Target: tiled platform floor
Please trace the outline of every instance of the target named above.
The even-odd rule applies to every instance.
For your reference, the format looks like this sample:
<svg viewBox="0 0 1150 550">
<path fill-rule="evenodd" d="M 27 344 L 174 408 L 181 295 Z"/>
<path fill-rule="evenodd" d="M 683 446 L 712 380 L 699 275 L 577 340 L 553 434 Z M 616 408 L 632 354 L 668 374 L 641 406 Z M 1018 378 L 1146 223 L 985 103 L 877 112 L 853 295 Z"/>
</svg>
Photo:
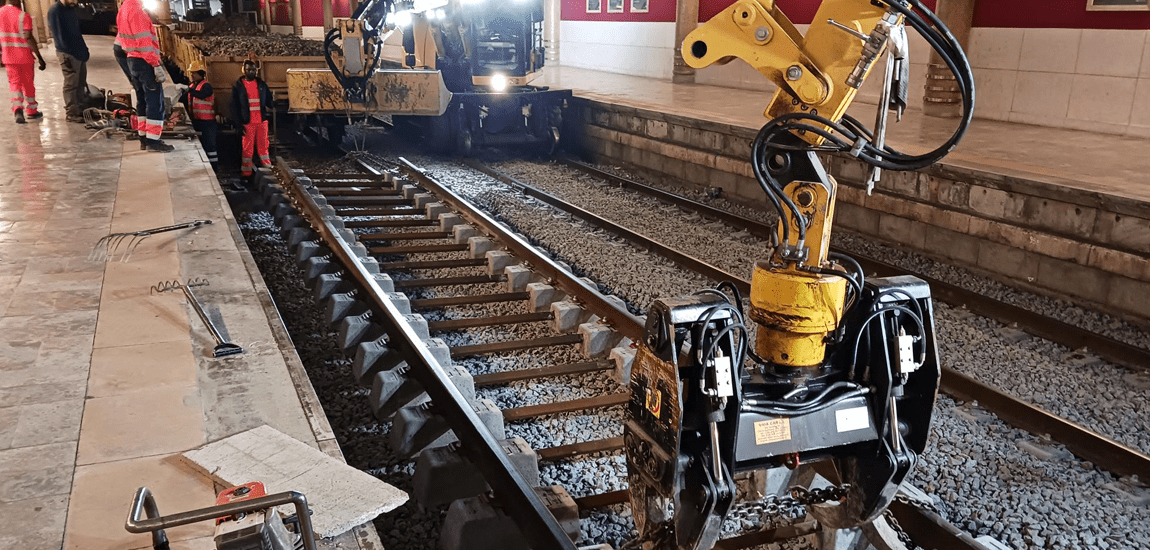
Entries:
<svg viewBox="0 0 1150 550">
<path fill-rule="evenodd" d="M 1150 202 L 1150 156 L 1145 153 L 1150 140 L 997 121 L 975 119 L 959 146 L 943 162 L 947 164 L 1010 176 L 1034 179 L 1088 192 L 1096 192 Z M 572 89 L 580 97 L 721 123 L 758 129 L 767 121 L 761 115 L 774 93 L 695 84 L 673 84 L 669 82 L 566 66 L 548 66 L 533 84 Z M 949 137 L 954 127 L 939 123 L 942 119 L 925 117 L 920 110 L 910 109 L 901 122 L 889 126 L 888 142 L 907 152 L 921 152 L 934 148 Z M 874 106 L 856 102 L 850 112 L 868 125 L 873 125 Z"/>
<path fill-rule="evenodd" d="M 0 519 L 0 548 L 92 550 L 121 550 L 150 547 L 149 536 L 128 534 L 123 527 L 131 498 L 139 485 L 151 487 L 164 514 L 212 505 L 217 487 L 180 463 L 177 453 L 264 423 L 323 450 L 339 453 L 325 419 L 306 416 L 288 365 L 299 367 L 294 351 L 280 352 L 286 336 L 264 313 L 268 293 L 231 219 L 230 211 L 198 145 L 184 141 L 170 154 L 146 153 L 119 138 L 89 140 L 90 131 L 64 121 L 60 69 L 50 48 L 44 50 L 49 69 L 37 73 L 38 97 L 46 118 L 21 126 L 0 116 L 0 236 Z M 204 302 L 218 306 L 233 338 L 247 353 L 227 359 L 210 358 L 214 342 L 180 293 L 150 295 L 150 287 L 161 281 L 204 276 L 212 282 L 199 293 Z M 87 261 L 91 246 L 106 233 L 141 230 L 195 219 L 213 219 L 209 227 L 147 238 L 126 264 Z M 88 37 L 93 56 L 89 70 L 90 83 L 123 92 L 128 84 L 111 56 L 111 37 Z M 170 530 L 173 548 L 195 550 L 213 548 L 210 522 Z M 343 548 L 358 548 L 354 535 L 341 542 Z M 302 399 L 315 398 L 306 384 Z"/>
</svg>

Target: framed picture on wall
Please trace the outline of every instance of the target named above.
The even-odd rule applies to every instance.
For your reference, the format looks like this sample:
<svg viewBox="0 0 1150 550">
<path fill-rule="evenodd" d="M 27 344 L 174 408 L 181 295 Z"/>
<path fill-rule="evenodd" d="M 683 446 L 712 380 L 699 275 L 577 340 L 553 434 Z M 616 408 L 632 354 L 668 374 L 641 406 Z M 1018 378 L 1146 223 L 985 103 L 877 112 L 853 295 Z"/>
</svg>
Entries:
<svg viewBox="0 0 1150 550">
<path fill-rule="evenodd" d="M 602 0 L 587 0 L 586 9 L 586 13 L 600 13 L 602 10 Z"/>
<path fill-rule="evenodd" d="M 624 10 L 624 0 L 607 0 L 607 13 L 622 13 Z"/>
<path fill-rule="evenodd" d="M 630 8 L 630 12 L 635 13 L 647 13 L 649 9 L 649 0 L 630 0 L 631 3 Z"/>
<path fill-rule="evenodd" d="M 1087 11 L 1150 11 L 1150 0 L 1087 0 Z"/>
</svg>

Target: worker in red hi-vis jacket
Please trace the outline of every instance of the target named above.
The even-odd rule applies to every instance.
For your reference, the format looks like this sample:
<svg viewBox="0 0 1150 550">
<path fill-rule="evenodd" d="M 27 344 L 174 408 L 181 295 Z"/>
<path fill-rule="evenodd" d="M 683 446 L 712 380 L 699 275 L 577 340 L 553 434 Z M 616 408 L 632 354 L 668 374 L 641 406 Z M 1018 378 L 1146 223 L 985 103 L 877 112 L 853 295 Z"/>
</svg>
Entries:
<svg viewBox="0 0 1150 550">
<path fill-rule="evenodd" d="M 273 98 L 270 90 L 264 81 L 257 76 L 258 66 L 256 62 L 249 59 L 243 65 L 244 76 L 237 80 L 232 89 L 232 113 L 234 121 L 242 133 L 242 160 L 241 171 L 245 179 L 250 181 L 254 171 L 253 154 L 257 154 L 262 166 L 270 166 L 268 124 L 273 109 Z"/>
<path fill-rule="evenodd" d="M 16 123 L 25 123 L 26 119 L 37 119 L 43 116 L 39 111 L 35 97 L 34 72 L 33 68 L 34 60 L 38 60 L 38 69 L 44 71 L 46 64 L 40 53 L 32 31 L 32 21 L 30 16 L 21 9 L 21 0 L 7 0 L 7 4 L 0 9 L 0 60 L 6 68 L 11 94 L 11 103 Z"/>
<path fill-rule="evenodd" d="M 160 152 L 170 152 L 175 148 L 160 141 L 165 119 L 162 84 L 167 78 L 161 63 L 161 56 L 151 20 L 142 7 L 141 0 L 124 0 L 117 14 L 117 34 L 115 42 L 127 55 L 127 65 L 136 88 L 137 96 L 143 95 L 143 102 L 137 97 L 137 130 L 141 138 L 141 149 Z"/>
</svg>

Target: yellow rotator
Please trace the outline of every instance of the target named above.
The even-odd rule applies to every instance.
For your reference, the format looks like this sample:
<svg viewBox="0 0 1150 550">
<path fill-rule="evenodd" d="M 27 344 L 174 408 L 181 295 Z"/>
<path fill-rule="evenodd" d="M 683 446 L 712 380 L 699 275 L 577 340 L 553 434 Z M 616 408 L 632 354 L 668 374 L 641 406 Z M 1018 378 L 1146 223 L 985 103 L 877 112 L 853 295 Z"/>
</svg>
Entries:
<svg viewBox="0 0 1150 550">
<path fill-rule="evenodd" d="M 888 25 L 901 21 L 901 16 L 888 11 L 886 6 L 866 0 L 823 0 L 804 37 L 771 0 L 739 0 L 687 35 L 682 45 L 683 60 L 695 69 L 740 58 L 778 85 L 778 91 L 764 114 L 769 120 L 791 113 L 808 113 L 839 121 L 885 46 Z M 785 207 L 780 220 L 780 247 L 770 261 L 757 262 L 751 283 L 751 319 L 759 325 L 755 343 L 756 354 L 774 364 L 795 367 L 816 367 L 824 363 L 827 337 L 842 322 L 847 281 L 843 276 L 825 274 L 830 232 L 836 186 L 833 179 L 820 171 L 820 182 L 793 181 L 782 190 L 802 213 L 797 218 Z M 797 137 L 817 146 L 823 140 L 815 132 L 798 133 Z M 806 224 L 806 239 L 801 242 L 797 236 L 799 224 Z M 782 224 L 790 224 L 790 240 L 783 242 Z M 805 257 L 793 253 L 806 249 Z"/>
</svg>

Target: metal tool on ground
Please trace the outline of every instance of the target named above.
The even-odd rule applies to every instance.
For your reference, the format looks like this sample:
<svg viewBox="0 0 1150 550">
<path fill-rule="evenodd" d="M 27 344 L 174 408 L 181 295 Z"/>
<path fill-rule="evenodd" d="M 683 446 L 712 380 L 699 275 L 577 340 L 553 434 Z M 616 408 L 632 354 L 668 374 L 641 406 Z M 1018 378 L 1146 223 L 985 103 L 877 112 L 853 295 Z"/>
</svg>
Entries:
<svg viewBox="0 0 1150 550">
<path fill-rule="evenodd" d="M 237 355 L 243 353 L 243 349 L 238 345 L 228 341 L 207 314 L 191 289 L 193 287 L 208 286 L 209 282 L 205 279 L 194 279 L 185 284 L 181 284 L 178 280 L 161 282 L 151 288 L 152 293 L 160 293 L 177 290 L 182 290 L 190 303 L 204 324 L 210 331 L 217 344 L 213 351 L 213 357 L 217 358 L 232 355 Z"/>
<path fill-rule="evenodd" d="M 210 220 L 196 220 L 191 222 L 133 232 L 113 233 L 99 239 L 92 249 L 88 258 L 91 261 L 112 261 L 117 254 L 120 256 L 120 262 L 127 262 L 134 251 L 147 237 L 161 233 L 184 229 L 195 228 L 214 223 Z"/>
<path fill-rule="evenodd" d="M 165 529 L 211 520 L 216 524 L 214 542 L 217 550 L 235 550 L 256 548 L 271 550 L 291 550 L 301 546 L 306 550 L 316 550 L 317 546 L 306 497 L 302 493 L 291 491 L 267 495 L 262 482 L 252 482 L 225 490 L 219 494 L 215 506 L 161 517 L 154 497 L 148 487 L 140 487 L 134 496 L 124 528 L 131 533 L 152 533 L 152 547 L 157 550 L 169 548 L 169 543 Z M 295 515 L 285 518 L 280 516 L 274 507 L 286 504 L 295 505 Z M 295 533 L 290 532 L 286 526 L 295 524 Z"/>
</svg>

